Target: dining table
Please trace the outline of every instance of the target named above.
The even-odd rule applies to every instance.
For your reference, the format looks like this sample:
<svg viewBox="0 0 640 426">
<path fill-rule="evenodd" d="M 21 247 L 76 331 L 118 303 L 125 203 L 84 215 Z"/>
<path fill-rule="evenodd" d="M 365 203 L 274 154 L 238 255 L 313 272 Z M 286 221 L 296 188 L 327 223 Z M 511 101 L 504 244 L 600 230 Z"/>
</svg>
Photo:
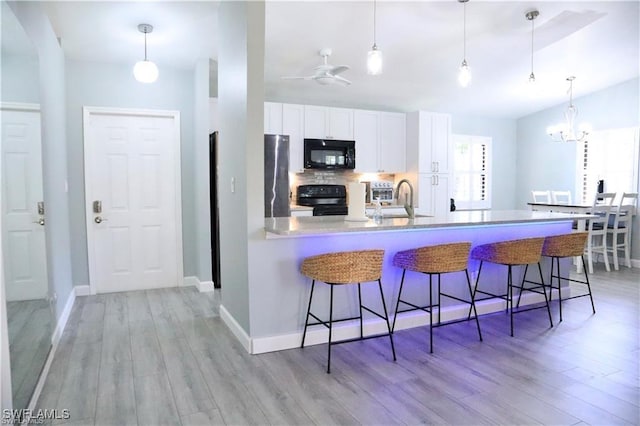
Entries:
<svg viewBox="0 0 640 426">
<path fill-rule="evenodd" d="M 571 213 L 586 214 L 590 213 L 593 206 L 593 204 L 570 204 L 548 203 L 529 202 L 528 204 L 532 211 L 542 211 L 566 213 Z M 587 231 L 587 225 L 586 227 L 587 220 L 585 219 L 578 219 L 576 222 L 576 231 Z M 579 259 L 574 259 L 574 264 L 578 273 L 582 271 L 582 263 L 577 260 Z"/>
<path fill-rule="evenodd" d="M 573 213 L 586 214 L 590 212 L 593 207 L 593 204 L 569 204 L 547 203 L 529 202 L 528 204 L 532 211 L 544 211 L 566 213 Z M 577 230 L 582 231 L 586 231 L 586 219 L 579 219 L 577 222 Z"/>
</svg>

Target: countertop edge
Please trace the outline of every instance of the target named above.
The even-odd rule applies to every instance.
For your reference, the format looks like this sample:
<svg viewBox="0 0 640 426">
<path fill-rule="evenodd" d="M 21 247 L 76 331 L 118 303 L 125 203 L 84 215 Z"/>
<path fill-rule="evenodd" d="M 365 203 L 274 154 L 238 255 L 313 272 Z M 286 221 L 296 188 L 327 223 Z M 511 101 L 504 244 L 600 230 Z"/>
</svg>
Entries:
<svg viewBox="0 0 640 426">
<path fill-rule="evenodd" d="M 414 219 L 400 218 L 386 219 L 380 224 L 376 224 L 372 219 L 367 222 L 356 223 L 344 221 L 343 217 L 308 217 L 303 220 L 299 218 L 271 218 L 265 221 L 265 233 L 266 239 L 305 237 L 321 236 L 331 234 L 351 234 L 377 232 L 396 232 L 426 230 L 430 229 L 481 226 L 497 226 L 532 223 L 541 223 L 562 222 L 588 219 L 590 215 L 582 214 L 554 213 L 544 212 L 532 212 L 525 210 L 509 210 L 505 211 L 494 211 L 482 213 L 456 212 L 449 214 L 445 217 L 422 217 Z"/>
</svg>

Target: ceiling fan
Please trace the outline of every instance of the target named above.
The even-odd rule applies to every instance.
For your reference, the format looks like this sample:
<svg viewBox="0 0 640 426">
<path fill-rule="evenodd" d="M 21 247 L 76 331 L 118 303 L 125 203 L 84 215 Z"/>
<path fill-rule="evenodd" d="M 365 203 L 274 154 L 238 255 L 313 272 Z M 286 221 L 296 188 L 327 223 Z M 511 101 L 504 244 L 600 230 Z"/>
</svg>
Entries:
<svg viewBox="0 0 640 426">
<path fill-rule="evenodd" d="M 314 74 L 309 76 L 299 76 L 281 77 L 282 79 L 293 80 L 313 80 L 322 85 L 336 84 L 341 84 L 345 86 L 350 85 L 352 82 L 338 75 L 339 74 L 350 69 L 350 67 L 345 65 L 335 66 L 328 64 L 328 58 L 332 53 L 332 49 L 328 48 L 324 48 L 319 51 L 319 55 L 323 58 L 323 64 L 320 65 L 314 68 Z"/>
</svg>

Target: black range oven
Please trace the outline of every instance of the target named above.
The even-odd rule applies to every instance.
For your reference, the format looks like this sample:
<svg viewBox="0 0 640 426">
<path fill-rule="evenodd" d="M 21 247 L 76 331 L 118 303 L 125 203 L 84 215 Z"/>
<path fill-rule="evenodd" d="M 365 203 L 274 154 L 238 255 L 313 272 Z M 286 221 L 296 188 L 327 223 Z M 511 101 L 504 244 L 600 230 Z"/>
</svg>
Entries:
<svg viewBox="0 0 640 426">
<path fill-rule="evenodd" d="M 308 206 L 313 207 L 313 216 L 342 215 L 348 215 L 348 210 L 346 192 L 346 187 L 343 185 L 302 185 L 297 187 L 297 205 Z"/>
</svg>

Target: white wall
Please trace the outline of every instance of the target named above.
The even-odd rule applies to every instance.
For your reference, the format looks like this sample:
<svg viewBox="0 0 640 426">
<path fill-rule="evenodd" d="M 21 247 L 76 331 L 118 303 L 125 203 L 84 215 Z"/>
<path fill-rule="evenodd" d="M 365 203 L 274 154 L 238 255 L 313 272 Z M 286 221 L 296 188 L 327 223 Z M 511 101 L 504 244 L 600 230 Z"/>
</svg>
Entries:
<svg viewBox="0 0 640 426">
<path fill-rule="evenodd" d="M 576 144 L 553 142 L 546 132 L 547 126 L 561 121 L 568 103 L 559 105 L 519 119 L 517 123 L 517 140 L 516 207 L 525 209 L 530 197 L 530 191 L 536 189 L 574 190 L 576 171 Z M 577 122 L 589 122 L 595 130 L 600 130 L 640 126 L 640 109 L 639 105 L 640 79 L 636 78 L 586 96 L 574 99 L 574 104 L 578 109 Z M 640 219 L 637 215 L 633 222 L 632 259 L 640 259 Z"/>
<path fill-rule="evenodd" d="M 132 64 L 115 64 L 67 60 L 67 126 L 69 161 L 69 188 L 70 194 L 73 279 L 74 285 L 89 285 L 86 233 L 84 188 L 82 106 L 89 106 L 174 110 L 181 111 L 181 149 L 184 270 L 185 276 L 197 275 L 197 251 L 195 240 L 197 225 L 194 210 L 194 96 L 194 75 L 192 71 L 160 67 L 160 78 L 154 84 L 145 84 L 135 81 L 132 72 Z M 201 143 L 208 143 L 206 137 Z"/>
<path fill-rule="evenodd" d="M 57 298 L 55 306 L 57 319 L 59 318 L 72 289 L 72 279 L 69 216 L 69 200 L 67 190 L 67 147 L 65 98 L 65 71 L 64 54 L 47 17 L 43 11 L 41 4 L 33 2 L 12 2 L 10 6 L 38 52 L 38 63 L 39 93 L 41 109 L 42 129 L 43 185 L 47 216 L 47 224 L 45 228 L 49 284 Z"/>
<path fill-rule="evenodd" d="M 7 55 L 3 53 L 1 61 L 2 65 L 1 74 L 2 77 L 0 99 L 4 102 L 12 102 L 39 103 L 39 90 L 38 59 L 34 52 L 33 56 L 19 55 Z"/>
<path fill-rule="evenodd" d="M 222 305 L 246 333 L 250 334 L 251 325 L 250 298 L 250 280 L 260 282 L 260 265 L 263 259 L 256 258 L 251 245 L 263 239 L 263 152 L 264 52 L 264 2 L 221 2 L 219 9 L 219 50 L 218 63 L 219 93 L 218 102 L 219 124 L 219 185 Z"/>
<path fill-rule="evenodd" d="M 195 244 L 197 265 L 195 271 L 200 282 L 208 282 L 212 281 L 211 237 L 209 184 L 210 180 L 209 171 L 209 58 L 198 59 L 194 72 L 194 145 L 193 149 L 194 155 L 194 202 Z"/>
</svg>

